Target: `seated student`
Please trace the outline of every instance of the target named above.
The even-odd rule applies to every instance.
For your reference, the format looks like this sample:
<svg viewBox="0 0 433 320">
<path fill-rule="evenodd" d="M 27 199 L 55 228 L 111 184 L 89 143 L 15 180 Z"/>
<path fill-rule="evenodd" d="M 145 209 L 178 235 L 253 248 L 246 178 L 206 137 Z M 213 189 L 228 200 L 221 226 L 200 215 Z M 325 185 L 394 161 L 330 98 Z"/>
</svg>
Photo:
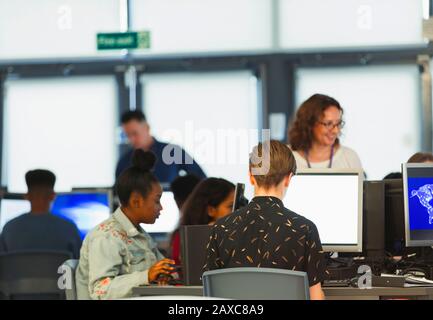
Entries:
<svg viewBox="0 0 433 320">
<path fill-rule="evenodd" d="M 178 177 L 171 183 L 170 187 L 174 197 L 175 201 L 180 212 L 181 212 L 183 205 L 188 197 L 196 186 L 201 180 L 198 176 L 191 174 L 186 174 L 188 175 Z M 177 227 L 173 232 L 170 238 L 171 257 L 175 262 L 176 264 L 180 264 L 179 256 L 180 248 L 180 243 L 179 228 Z"/>
<path fill-rule="evenodd" d="M 219 178 L 207 178 L 198 184 L 185 202 L 181 210 L 182 214 L 180 225 L 213 225 L 216 221 L 232 212 L 233 203 L 234 199 L 235 185 L 225 179 Z M 174 244 L 179 243 L 173 247 L 172 256 L 177 257 L 180 263 L 180 237 L 179 233 L 174 240 L 173 238 Z"/>
<path fill-rule="evenodd" d="M 383 180 L 394 179 L 402 179 L 402 173 L 400 172 L 392 172 L 388 174 L 383 178 Z"/>
<path fill-rule="evenodd" d="M 264 267 L 303 271 L 308 274 L 311 299 L 325 299 L 320 283 L 325 279 L 326 263 L 317 228 L 311 221 L 285 208 L 282 201 L 292 177 L 296 170 L 296 161 L 289 147 L 278 141 L 271 140 L 255 147 L 250 157 L 250 180 L 254 188 L 254 197 L 248 205 L 217 221 L 212 230 L 207 251 L 207 255 L 204 271 L 225 268 L 248 267 Z"/>
<path fill-rule="evenodd" d="M 0 249 L 7 252 L 18 251 L 33 251 L 37 250 L 42 251 L 61 251 L 70 252 L 73 258 L 78 258 L 81 245 L 81 238 L 78 229 L 74 223 L 63 218 L 50 213 L 50 206 L 55 197 L 54 187 L 56 178 L 54 174 L 47 170 L 33 170 L 26 173 L 25 178 L 28 190 L 25 198 L 30 201 L 31 211 L 16 218 L 11 220 L 4 226 L 0 241 Z"/>
<path fill-rule="evenodd" d="M 235 188 L 234 184 L 222 178 L 207 178 L 199 183 L 188 198 L 183 207 L 182 214 L 181 225 L 213 225 L 216 221 L 232 212 L 234 198 Z"/>
<path fill-rule="evenodd" d="M 202 179 L 196 175 L 192 174 L 186 174 L 188 175 L 178 177 L 170 184 L 170 188 L 173 193 L 174 199 L 176 203 L 180 211 L 183 205 L 186 201 L 188 197 L 192 192 L 197 185 Z"/>
<path fill-rule="evenodd" d="M 133 156 L 131 167 L 123 171 L 116 182 L 116 189 L 121 205 L 110 218 L 100 224 L 87 235 L 83 243 L 80 259 L 76 274 L 77 294 L 79 299 L 113 299 L 129 297 L 132 295 L 132 288 L 141 285 L 145 285 L 158 280 L 158 276 L 170 274 L 175 269 L 168 264 L 174 264 L 173 260 L 165 259 L 157 248 L 151 237 L 140 227 L 140 223 L 153 224 L 158 217 L 162 208 L 160 201 L 162 189 L 158 181 L 150 171 L 154 164 L 156 159 L 153 153 L 140 150 L 136 150 Z"/>
<path fill-rule="evenodd" d="M 410 163 L 433 163 L 433 154 L 429 152 L 417 152 L 410 157 L 407 162 Z"/>
<path fill-rule="evenodd" d="M 414 154 L 407 160 L 407 163 L 433 163 L 433 154 L 428 152 L 418 152 Z M 400 172 L 393 172 L 388 174 L 383 178 L 384 180 L 389 179 L 402 179 L 402 173 Z"/>
</svg>

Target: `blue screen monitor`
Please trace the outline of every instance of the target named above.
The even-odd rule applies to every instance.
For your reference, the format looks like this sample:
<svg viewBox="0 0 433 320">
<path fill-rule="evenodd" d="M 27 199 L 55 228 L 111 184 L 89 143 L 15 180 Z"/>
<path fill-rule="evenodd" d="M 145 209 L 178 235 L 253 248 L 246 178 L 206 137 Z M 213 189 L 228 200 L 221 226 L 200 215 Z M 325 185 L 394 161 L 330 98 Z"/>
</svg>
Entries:
<svg viewBox="0 0 433 320">
<path fill-rule="evenodd" d="M 429 246 L 433 246 L 433 164 L 406 163 L 402 165 L 403 177 L 404 202 L 405 216 L 405 241 L 407 247 Z"/>
<path fill-rule="evenodd" d="M 69 193 L 58 193 L 52 205 L 52 209 L 51 210 L 53 214 L 63 217 L 75 223 L 80 232 L 81 237 L 84 238 L 86 234 L 99 224 L 110 217 L 111 209 L 111 194 L 109 191 L 103 192 L 95 192 L 76 191 Z"/>
</svg>

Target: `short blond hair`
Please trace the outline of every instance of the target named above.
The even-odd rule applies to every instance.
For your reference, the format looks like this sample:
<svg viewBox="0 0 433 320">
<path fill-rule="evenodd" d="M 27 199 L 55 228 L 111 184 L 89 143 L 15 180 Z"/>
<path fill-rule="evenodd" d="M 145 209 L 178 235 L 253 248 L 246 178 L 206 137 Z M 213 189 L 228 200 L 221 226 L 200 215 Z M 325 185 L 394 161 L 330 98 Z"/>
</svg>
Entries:
<svg viewBox="0 0 433 320">
<path fill-rule="evenodd" d="M 278 185 L 287 175 L 296 173 L 296 161 L 292 152 L 288 146 L 276 140 L 272 140 L 261 143 L 254 147 L 249 159 L 249 168 L 259 187 L 269 188 Z M 265 169 L 262 174 L 256 174 L 254 169 Z"/>
</svg>

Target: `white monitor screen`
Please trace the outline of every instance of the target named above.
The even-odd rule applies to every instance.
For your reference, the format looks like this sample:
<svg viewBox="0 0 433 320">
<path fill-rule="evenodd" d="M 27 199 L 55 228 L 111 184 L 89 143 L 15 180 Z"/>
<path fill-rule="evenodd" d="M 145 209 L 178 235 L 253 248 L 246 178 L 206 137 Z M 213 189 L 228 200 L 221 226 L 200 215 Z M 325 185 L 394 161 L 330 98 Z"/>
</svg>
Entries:
<svg viewBox="0 0 433 320">
<path fill-rule="evenodd" d="M 154 224 L 143 224 L 141 225 L 144 230 L 149 233 L 169 233 L 173 232 L 178 225 L 180 216 L 178 207 L 174 199 L 173 193 L 169 191 L 164 191 L 161 197 L 160 201 L 163 209 L 161 210 L 160 215 L 157 219 Z"/>
<path fill-rule="evenodd" d="M 30 202 L 26 200 L 22 199 L 1 199 L 0 204 L 1 202 L 0 215 L 0 233 L 1 233 L 5 224 L 11 220 L 25 213 L 30 212 Z"/>
<path fill-rule="evenodd" d="M 360 172 L 332 172 L 330 169 L 329 172 L 316 172 L 316 170 L 308 170 L 296 174 L 292 179 L 283 202 L 285 207 L 305 217 L 314 223 L 317 227 L 322 244 L 325 251 L 349 252 L 362 251 L 362 180 Z"/>
</svg>

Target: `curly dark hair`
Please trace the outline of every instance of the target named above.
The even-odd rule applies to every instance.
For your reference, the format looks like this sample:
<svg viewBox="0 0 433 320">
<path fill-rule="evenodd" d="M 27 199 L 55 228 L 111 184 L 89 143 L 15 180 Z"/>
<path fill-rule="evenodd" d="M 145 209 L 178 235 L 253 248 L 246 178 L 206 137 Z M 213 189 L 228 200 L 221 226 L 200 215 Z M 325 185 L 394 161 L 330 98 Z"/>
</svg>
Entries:
<svg viewBox="0 0 433 320">
<path fill-rule="evenodd" d="M 195 187 L 193 191 L 188 197 L 182 208 L 182 216 L 180 224 L 183 225 L 202 225 L 209 224 L 212 220 L 208 213 L 208 206 L 216 207 L 222 203 L 227 198 L 231 192 L 235 190 L 235 185 L 227 180 L 220 178 L 208 178 L 203 180 Z"/>
<path fill-rule="evenodd" d="M 297 112 L 294 120 L 288 131 L 288 142 L 291 146 L 292 150 L 298 151 L 299 150 L 303 151 L 308 150 L 311 148 L 313 140 L 313 127 L 321 118 L 325 110 L 332 106 L 334 106 L 341 111 L 343 115 L 343 110 L 338 101 L 331 97 L 321 94 L 315 94 L 303 102 Z M 337 138 L 335 143 L 339 146 L 339 139 Z"/>
</svg>

